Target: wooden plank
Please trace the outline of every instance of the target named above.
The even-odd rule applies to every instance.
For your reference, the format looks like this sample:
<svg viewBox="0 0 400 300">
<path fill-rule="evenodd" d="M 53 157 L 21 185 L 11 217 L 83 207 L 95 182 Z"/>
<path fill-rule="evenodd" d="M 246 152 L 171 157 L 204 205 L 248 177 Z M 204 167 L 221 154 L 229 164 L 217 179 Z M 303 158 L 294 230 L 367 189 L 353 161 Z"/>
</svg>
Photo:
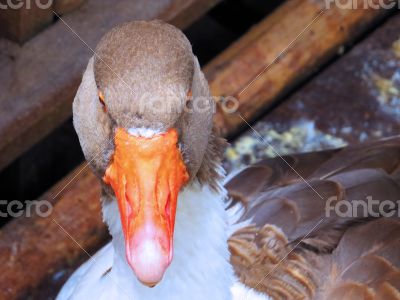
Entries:
<svg viewBox="0 0 400 300">
<path fill-rule="evenodd" d="M 7 111 L 0 120 L 0 169 L 4 167 L 19 155 L 71 116 L 71 104 L 89 57 L 93 55 L 88 46 L 93 48 L 104 33 L 118 24 L 137 19 L 151 19 L 163 17 L 164 20 L 183 25 L 189 24 L 191 20 L 198 18 L 209 7 L 219 0 L 196 0 L 184 1 L 184 6 L 182 0 L 162 0 L 150 2 L 143 0 L 121 0 L 116 3 L 106 0 L 89 0 L 79 9 L 70 14 L 64 16 L 63 19 L 70 29 L 61 20 L 21 47 L 16 47 L 8 42 L 0 39 L 0 61 L 1 65 L 0 78 L 0 110 Z M 78 34 L 80 39 L 70 30 L 72 29 Z M 86 41 L 88 47 L 79 39 Z"/>
<path fill-rule="evenodd" d="M 84 257 L 78 244 L 83 246 L 90 254 L 102 243 L 106 241 L 108 236 L 107 231 L 103 229 L 99 207 L 99 185 L 93 185 L 93 178 L 88 168 L 82 174 L 83 178 L 74 184 L 74 188 L 65 190 L 58 198 L 52 200 L 53 196 L 64 187 L 65 182 L 61 182 L 40 199 L 52 201 L 53 207 L 52 214 L 47 218 L 42 218 L 38 216 L 20 218 L 15 222 L 11 222 L 0 231 L 1 240 L 0 245 L 1 260 L 5 269 L 11 270 L 0 273 L 0 284 L 3 288 L 0 292 L 0 299 L 48 299 L 34 288 L 39 285 L 44 278 L 48 279 L 44 292 L 48 293 L 52 289 L 53 296 L 62 283 L 64 278 L 70 273 L 71 262 Z M 86 191 L 83 199 L 76 191 L 81 189 Z M 74 240 L 65 238 L 69 232 L 74 233 Z M 81 218 L 83 211 L 86 218 Z M 53 273 L 58 270 L 58 275 Z"/>
<path fill-rule="evenodd" d="M 175 2 L 171 4 L 169 8 L 161 14 L 160 18 L 164 20 L 172 20 L 168 22 L 179 28 L 186 28 L 195 21 L 201 16 L 208 11 L 218 3 L 221 1 L 219 0 L 214 0 L 192 1 L 180 0 Z M 179 15 L 176 11 L 180 11 Z"/>
<path fill-rule="evenodd" d="M 0 0 L 0 35 L 17 42 L 22 43 L 35 35 L 53 22 L 52 4 L 51 0 L 42 2 L 27 0 L 20 1 Z"/>
<path fill-rule="evenodd" d="M 260 141 L 260 137 L 251 130 L 247 131 L 234 143 L 227 153 L 229 157 L 226 164 L 229 169 L 240 167 L 244 163 L 251 162 L 271 156 L 276 156 L 275 150 L 282 155 L 295 152 L 328 149 L 351 143 L 362 142 L 400 134 L 400 36 L 398 30 L 400 26 L 400 15 L 398 14 L 391 18 L 381 27 L 375 31 L 366 39 L 291 96 L 284 102 L 254 125 L 255 130 L 270 144 L 274 146 L 273 150 Z"/>
<path fill-rule="evenodd" d="M 272 15 L 250 31 L 244 38 L 240 40 L 228 51 L 216 58 L 205 70 L 210 82 L 214 95 L 233 96 L 240 100 L 239 113 L 249 121 L 260 115 L 275 101 L 281 98 L 326 62 L 334 57 L 341 46 L 348 44 L 389 11 L 369 8 L 365 10 L 361 4 L 358 9 L 350 10 L 342 9 L 332 5 L 330 9 L 325 10 L 326 0 L 293 0 L 287 2 L 276 10 Z M 217 117 L 216 121 L 224 132 L 237 132 L 243 124 L 242 119 L 237 115 L 228 115 L 220 111 Z M 359 4 L 364 3 L 360 0 Z M 257 80 L 253 81 L 258 76 Z"/>
</svg>

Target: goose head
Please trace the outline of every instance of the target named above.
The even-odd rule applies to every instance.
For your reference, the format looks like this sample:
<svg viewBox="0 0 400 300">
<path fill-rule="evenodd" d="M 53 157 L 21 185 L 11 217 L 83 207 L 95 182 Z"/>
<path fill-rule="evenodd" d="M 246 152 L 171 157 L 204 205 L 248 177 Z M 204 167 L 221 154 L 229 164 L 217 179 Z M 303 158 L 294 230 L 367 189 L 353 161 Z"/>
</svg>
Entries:
<svg viewBox="0 0 400 300">
<path fill-rule="evenodd" d="M 74 124 L 86 159 L 102 183 L 103 193 L 110 195 L 113 200 L 118 202 L 119 213 L 125 244 L 126 259 L 139 281 L 148 286 L 153 286 L 160 282 L 173 257 L 173 237 L 178 195 L 184 187 L 194 181 L 207 182 L 213 186 L 217 186 L 220 152 L 215 145 L 217 140 L 212 133 L 212 117 L 214 110 L 214 103 L 196 57 L 192 53 L 191 45 L 182 32 L 174 27 L 160 21 L 145 22 L 138 21 L 124 24 L 113 29 L 103 37 L 96 48 L 95 55 L 90 61 L 73 104 Z"/>
</svg>

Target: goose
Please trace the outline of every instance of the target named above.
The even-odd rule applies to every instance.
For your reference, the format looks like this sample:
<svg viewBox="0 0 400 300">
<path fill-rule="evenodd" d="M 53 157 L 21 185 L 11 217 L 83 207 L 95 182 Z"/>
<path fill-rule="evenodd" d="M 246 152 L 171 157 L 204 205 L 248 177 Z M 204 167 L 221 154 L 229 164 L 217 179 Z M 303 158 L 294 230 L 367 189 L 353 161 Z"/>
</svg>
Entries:
<svg viewBox="0 0 400 300">
<path fill-rule="evenodd" d="M 188 40 L 180 30 L 161 21 L 134 21 L 117 26 L 102 38 L 88 64 L 73 104 L 73 120 L 85 158 L 101 183 L 101 198 L 103 218 L 113 239 L 74 273 L 59 292 L 57 299 L 200 300 L 333 299 L 400 299 L 400 224 L 397 201 L 400 197 L 400 136 L 388 138 L 347 148 L 266 159 L 225 177 L 221 162 L 226 144 L 213 124 L 214 104 L 208 85 Z M 360 205 L 350 212 L 355 199 Z"/>
</svg>

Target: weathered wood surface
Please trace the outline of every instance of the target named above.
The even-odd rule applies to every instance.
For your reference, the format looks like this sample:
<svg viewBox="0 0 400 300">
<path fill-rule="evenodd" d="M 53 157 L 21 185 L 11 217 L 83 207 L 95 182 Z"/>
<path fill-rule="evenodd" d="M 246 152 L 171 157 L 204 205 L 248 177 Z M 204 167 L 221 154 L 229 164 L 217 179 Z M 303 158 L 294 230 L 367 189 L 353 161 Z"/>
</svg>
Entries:
<svg viewBox="0 0 400 300">
<path fill-rule="evenodd" d="M 169 24 L 170 23 L 179 28 L 183 28 L 187 27 L 195 21 L 202 15 L 208 11 L 218 3 L 222 0 L 211 0 L 193 1 L 181 0 L 179 1 L 174 1 L 167 10 L 163 12 L 160 16 L 161 19 L 166 20 L 170 20 Z M 181 12 L 178 14 L 177 12 Z"/>
<path fill-rule="evenodd" d="M 366 9 L 361 8 L 353 10 L 341 9 L 333 5 L 325 11 L 325 0 L 290 0 L 280 7 L 268 18 L 255 27 L 243 38 L 237 41 L 235 46 L 218 57 L 205 70 L 214 94 L 237 97 L 240 101 L 239 113 L 249 121 L 260 115 L 273 102 L 284 95 L 328 60 L 336 55 L 341 46 L 348 44 L 362 32 L 369 28 L 373 23 L 388 12 L 388 10 Z M 216 120 L 224 132 L 236 132 L 243 123 L 242 119 L 238 116 L 227 115 L 220 111 Z M 258 74 L 258 79 L 253 81 Z M 287 52 L 282 53 L 286 48 Z M 359 4 L 364 2 L 359 0 Z M 279 55 L 279 59 L 275 60 Z M 249 88 L 245 89 L 250 84 Z"/>
<path fill-rule="evenodd" d="M 0 35 L 17 42 L 22 43 L 35 35 L 53 22 L 53 16 L 51 0 L 40 2 L 28 0 L 18 1 L 0 0 Z"/>
<path fill-rule="evenodd" d="M 22 217 L 15 221 L 11 222 L 0 230 L 0 259 L 3 270 L 0 274 L 0 299 L 47 299 L 43 293 L 53 293 L 62 283 L 69 270 L 70 264 L 81 258 L 89 258 L 77 244 L 81 245 L 89 254 L 97 249 L 98 245 L 107 240 L 107 232 L 101 224 L 101 217 L 99 213 L 99 186 L 94 181 L 90 172 L 87 168 L 81 174 L 80 180 L 74 183 L 73 187 L 66 190 L 55 199 L 52 198 L 65 186 L 66 182 L 61 182 L 40 199 L 52 202 L 53 208 L 51 215 L 45 218 L 35 215 L 31 217 Z M 48 280 L 41 291 L 35 289 L 45 278 Z M 84 195 L 76 192 L 80 190 L 85 191 Z M 66 238 L 70 233 L 73 238 Z"/>
<path fill-rule="evenodd" d="M 136 19 L 152 19 L 161 17 L 169 22 L 186 25 L 204 13 L 206 8 L 217 2 L 217 0 L 161 0 L 157 1 L 131 0 L 110 1 L 106 0 L 90 0 L 77 10 L 62 17 L 65 22 L 78 34 L 79 39 L 61 20 L 20 47 L 0 38 L 0 88 L 2 92 L 0 96 L 0 111 L 5 112 L 0 119 L 0 169 L 5 166 L 39 140 L 71 116 L 71 104 L 75 94 L 88 60 L 93 54 L 89 47 L 94 48 L 103 34 L 118 24 Z M 87 42 L 86 46 L 80 39 Z"/>
</svg>

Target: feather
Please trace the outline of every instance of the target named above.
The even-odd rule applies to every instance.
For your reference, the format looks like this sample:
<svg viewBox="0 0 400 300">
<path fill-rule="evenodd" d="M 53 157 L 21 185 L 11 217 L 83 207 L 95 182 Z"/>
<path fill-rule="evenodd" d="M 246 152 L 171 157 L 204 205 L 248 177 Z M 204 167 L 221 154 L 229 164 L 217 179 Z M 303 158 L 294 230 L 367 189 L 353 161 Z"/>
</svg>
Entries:
<svg viewBox="0 0 400 300">
<path fill-rule="evenodd" d="M 395 137 L 337 150 L 287 156 L 282 160 L 278 158 L 264 160 L 241 171 L 226 184 L 234 205 L 240 202 L 245 208 L 239 222 L 246 224 L 231 235 L 229 242 L 231 253 L 231 262 L 239 279 L 249 287 L 268 294 L 274 299 L 400 299 L 400 219 L 399 215 L 400 183 L 400 137 Z"/>
</svg>

